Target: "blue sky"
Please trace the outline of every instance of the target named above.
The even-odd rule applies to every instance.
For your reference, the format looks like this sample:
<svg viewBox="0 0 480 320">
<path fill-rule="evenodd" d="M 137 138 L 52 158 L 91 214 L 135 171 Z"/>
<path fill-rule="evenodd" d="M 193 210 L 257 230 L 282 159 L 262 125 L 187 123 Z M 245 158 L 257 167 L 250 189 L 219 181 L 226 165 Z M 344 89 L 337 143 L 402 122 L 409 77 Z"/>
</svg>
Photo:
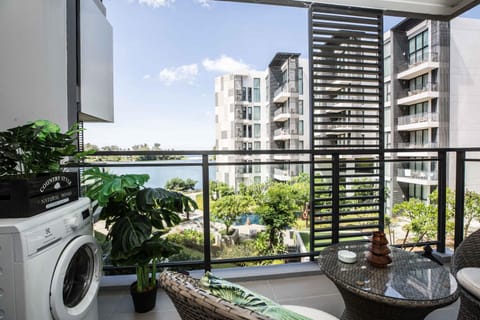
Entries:
<svg viewBox="0 0 480 320">
<path fill-rule="evenodd" d="M 103 0 L 107 10 L 107 17 L 114 29 L 114 84 L 115 122 L 110 124 L 86 124 L 85 141 L 101 146 L 116 145 L 126 148 L 136 144 L 159 142 L 163 149 L 190 150 L 212 149 L 215 142 L 214 101 L 214 78 L 219 75 L 247 69 L 264 70 L 276 52 L 298 52 L 305 57 L 308 51 L 307 30 L 307 9 L 198 0 Z M 400 18 L 386 18 L 385 27 L 390 27 L 398 22 Z M 479 11 L 476 7 L 468 16 L 479 17 Z"/>
</svg>

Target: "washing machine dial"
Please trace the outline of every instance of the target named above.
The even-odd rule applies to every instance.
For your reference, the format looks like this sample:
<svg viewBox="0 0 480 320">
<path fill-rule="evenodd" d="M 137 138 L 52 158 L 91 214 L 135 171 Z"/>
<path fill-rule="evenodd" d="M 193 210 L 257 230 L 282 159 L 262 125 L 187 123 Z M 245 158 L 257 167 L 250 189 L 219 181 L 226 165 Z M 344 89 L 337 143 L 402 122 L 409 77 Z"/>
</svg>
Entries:
<svg viewBox="0 0 480 320">
<path fill-rule="evenodd" d="M 65 219 L 65 225 L 68 231 L 75 231 L 79 228 L 81 221 L 80 217 L 74 216 Z"/>
</svg>

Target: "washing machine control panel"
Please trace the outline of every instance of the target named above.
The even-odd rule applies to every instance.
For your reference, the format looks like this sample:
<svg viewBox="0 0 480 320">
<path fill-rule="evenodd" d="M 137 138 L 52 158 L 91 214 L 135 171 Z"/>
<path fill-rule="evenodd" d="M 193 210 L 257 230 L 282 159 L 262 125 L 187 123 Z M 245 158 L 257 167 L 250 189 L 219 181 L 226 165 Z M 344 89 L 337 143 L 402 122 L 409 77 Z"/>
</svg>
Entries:
<svg viewBox="0 0 480 320">
<path fill-rule="evenodd" d="M 64 217 L 63 219 L 53 220 L 25 234 L 25 237 L 27 241 L 27 253 L 29 257 L 46 249 L 52 245 L 60 241 L 64 238 L 70 235 L 88 223 L 87 219 L 84 219 L 82 212 L 75 212 Z"/>
</svg>

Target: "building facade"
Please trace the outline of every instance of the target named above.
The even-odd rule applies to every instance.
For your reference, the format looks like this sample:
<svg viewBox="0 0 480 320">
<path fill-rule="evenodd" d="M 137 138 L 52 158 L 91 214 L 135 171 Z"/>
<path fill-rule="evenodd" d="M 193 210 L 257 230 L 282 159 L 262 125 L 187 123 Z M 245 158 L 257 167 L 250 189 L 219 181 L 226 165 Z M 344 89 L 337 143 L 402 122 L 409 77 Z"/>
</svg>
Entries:
<svg viewBox="0 0 480 320">
<path fill-rule="evenodd" d="M 480 47 L 475 41 L 467 41 L 478 37 L 480 29 L 480 20 L 457 18 L 449 22 L 409 19 L 404 20 L 384 35 L 385 147 L 412 149 L 412 153 L 404 152 L 390 155 L 400 161 L 387 164 L 386 171 L 387 186 L 389 190 L 389 205 L 413 198 L 426 200 L 438 184 L 438 161 L 434 158 L 437 153 L 419 152 L 419 149 L 429 148 L 466 147 L 478 145 L 476 138 L 480 132 L 479 125 L 474 123 L 474 119 L 478 119 L 480 112 L 473 102 L 478 101 L 480 82 L 480 60 L 475 57 Z M 449 159 L 448 181 L 454 181 L 454 159 Z M 467 177 L 467 184 L 472 188 L 478 187 L 478 183 Z M 419 161 L 402 161 L 402 157 L 414 157 Z M 471 173 L 477 171 L 473 167 Z"/>
<path fill-rule="evenodd" d="M 301 59 L 299 54 L 291 53 L 277 53 L 265 71 L 250 71 L 240 74 L 230 74 L 217 77 L 215 81 L 216 146 L 217 150 L 244 150 L 246 154 L 222 155 L 217 156 L 217 167 L 216 174 L 217 180 L 236 188 L 243 184 L 262 183 L 270 180 L 287 181 L 304 171 L 303 165 L 288 162 L 302 160 L 302 154 L 277 154 L 273 155 L 257 154 L 247 154 L 252 150 L 298 150 L 310 148 L 309 135 L 308 65 L 306 59 Z M 260 162 L 268 162 L 268 165 L 261 165 Z M 228 162 L 235 165 L 221 165 Z"/>
</svg>

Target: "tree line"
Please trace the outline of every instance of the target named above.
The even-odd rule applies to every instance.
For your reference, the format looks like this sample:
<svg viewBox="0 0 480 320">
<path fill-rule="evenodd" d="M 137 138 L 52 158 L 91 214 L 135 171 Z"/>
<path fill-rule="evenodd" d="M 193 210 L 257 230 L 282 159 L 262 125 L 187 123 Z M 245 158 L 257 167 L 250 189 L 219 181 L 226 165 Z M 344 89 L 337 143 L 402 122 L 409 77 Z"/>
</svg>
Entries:
<svg viewBox="0 0 480 320">
<path fill-rule="evenodd" d="M 119 156 L 111 156 L 93 156 L 89 157 L 89 160 L 94 161 L 144 161 L 167 160 L 180 160 L 185 157 L 178 155 L 137 155 L 129 156 L 125 155 Z M 154 143 L 151 147 L 148 143 L 134 145 L 129 148 L 123 148 L 116 145 L 105 146 L 99 147 L 96 145 L 89 143 L 85 143 L 85 150 L 106 151 L 112 151 L 116 152 L 125 151 L 172 151 L 162 149 L 160 143 Z"/>
</svg>

